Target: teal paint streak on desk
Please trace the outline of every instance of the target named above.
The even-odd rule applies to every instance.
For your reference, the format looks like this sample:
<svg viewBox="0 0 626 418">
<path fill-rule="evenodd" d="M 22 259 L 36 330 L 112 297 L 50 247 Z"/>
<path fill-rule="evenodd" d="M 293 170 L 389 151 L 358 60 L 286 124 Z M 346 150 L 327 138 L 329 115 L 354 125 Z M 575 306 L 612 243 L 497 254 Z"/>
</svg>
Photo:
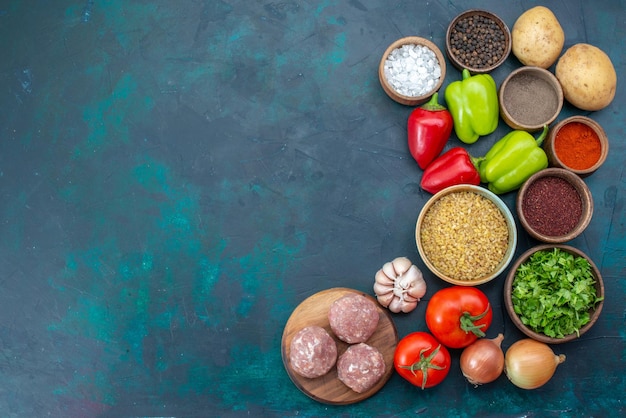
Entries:
<svg viewBox="0 0 626 418">
<path fill-rule="evenodd" d="M 115 355 L 111 359 L 113 372 L 106 380 L 94 373 L 72 378 L 66 386 L 54 390 L 65 396 L 83 391 L 85 381 L 101 382 L 97 392 L 106 396 L 88 400 L 113 405 L 118 401 L 115 393 L 125 390 L 125 383 L 115 383 L 116 368 L 135 370 L 130 385 L 156 378 L 148 367 L 155 364 L 161 374 L 178 367 L 189 368 L 193 378 L 190 389 L 199 392 L 214 379 L 215 373 L 230 375 L 231 363 L 242 355 L 225 351 L 227 365 L 220 367 L 205 366 L 211 358 L 204 358 L 202 347 L 180 352 L 181 364 L 171 364 L 162 356 L 157 358 L 146 352 L 145 341 L 152 335 L 167 334 L 171 337 L 186 331 L 205 332 L 214 342 L 222 339 L 232 329 L 258 315 L 269 316 L 268 312 L 258 312 L 258 304 L 264 293 L 282 294 L 281 282 L 274 279 L 281 274 L 272 270 L 285 265 L 284 257 L 294 256 L 298 250 L 273 242 L 271 237 L 266 237 L 251 252 L 231 261 L 230 271 L 239 271 L 240 277 L 220 277 L 222 261 L 212 260 L 210 255 L 218 256 L 228 248 L 227 240 L 208 237 L 206 233 L 216 227 L 209 222 L 199 229 L 196 220 L 204 217 L 198 207 L 197 198 L 189 186 L 179 184 L 168 168 L 151 159 L 135 167 L 129 173 L 121 172 L 108 179 L 114 190 L 128 196 L 139 196 L 96 206 L 89 217 L 97 226 L 84 251 L 71 254 L 61 274 L 51 280 L 57 292 L 72 293 L 79 289 L 81 296 L 73 301 L 60 321 L 48 325 L 49 332 L 74 335 L 91 340 Z M 122 250 L 126 225 L 143 226 L 142 252 L 129 254 Z M 225 399 L 225 407 L 232 407 L 227 395 L 238 389 L 232 380 L 226 379 L 219 385 L 211 385 L 217 397 Z M 111 271 L 104 280 L 96 280 L 85 290 L 84 277 L 96 277 L 102 273 L 104 263 Z M 234 373 L 250 373 L 256 367 L 263 371 L 266 365 L 253 363 Z M 261 309 L 285 311 L 284 304 L 277 303 Z M 166 352 L 165 343 L 158 343 L 154 354 Z M 228 289 L 215 290 L 220 279 Z M 156 213 L 146 219 L 142 219 L 146 212 L 152 212 L 156 206 Z M 189 265 L 182 269 L 165 260 Z M 120 260 L 105 260 L 112 255 L 119 255 Z M 233 191 L 225 190 L 220 197 L 227 197 Z M 266 253 L 261 248 L 274 248 L 274 252 Z M 83 200 L 87 192 L 86 187 L 79 195 Z M 255 353 L 254 358 L 263 359 L 263 353 Z M 280 364 L 273 364 L 271 369 L 280 370 Z M 199 370 L 206 372 L 202 378 L 197 377 Z M 105 187 L 93 189 L 99 194 Z M 266 373 L 258 371 L 258 377 L 264 377 Z M 251 340 L 254 348 L 259 343 Z M 121 218 L 124 223 L 115 225 Z M 274 349 L 272 344 L 264 349 Z M 272 333 L 274 328 L 263 332 Z"/>
</svg>

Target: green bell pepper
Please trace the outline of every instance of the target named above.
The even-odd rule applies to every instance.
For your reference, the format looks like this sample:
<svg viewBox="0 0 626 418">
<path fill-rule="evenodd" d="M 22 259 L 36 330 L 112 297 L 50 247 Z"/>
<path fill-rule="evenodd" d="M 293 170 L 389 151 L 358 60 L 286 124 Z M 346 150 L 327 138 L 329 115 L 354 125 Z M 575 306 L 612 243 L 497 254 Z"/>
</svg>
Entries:
<svg viewBox="0 0 626 418">
<path fill-rule="evenodd" d="M 548 158 L 541 145 L 548 131 L 547 124 L 540 136 L 536 139 L 526 131 L 514 130 L 495 143 L 483 158 L 478 159 L 478 169 L 482 183 L 488 183 L 488 187 L 493 193 L 502 194 L 518 189 L 530 176 L 543 169 L 548 167 Z"/>
<path fill-rule="evenodd" d="M 479 74 L 471 76 L 469 70 L 464 69 L 462 73 L 462 80 L 450 83 L 445 89 L 444 96 L 447 106 L 453 117 L 455 132 L 458 138 L 463 142 L 469 144 L 475 143 L 480 136 L 488 135 L 497 129 L 499 118 L 499 105 L 496 84 L 493 78 L 488 74 Z"/>
</svg>

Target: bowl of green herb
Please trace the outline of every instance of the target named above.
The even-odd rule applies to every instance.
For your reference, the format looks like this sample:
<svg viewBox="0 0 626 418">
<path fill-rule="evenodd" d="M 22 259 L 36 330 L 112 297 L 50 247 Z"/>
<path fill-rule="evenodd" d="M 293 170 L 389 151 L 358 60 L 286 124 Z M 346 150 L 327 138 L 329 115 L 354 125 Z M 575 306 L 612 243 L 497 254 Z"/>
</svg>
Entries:
<svg viewBox="0 0 626 418">
<path fill-rule="evenodd" d="M 577 339 L 591 328 L 599 318 L 603 306 L 604 294 L 604 284 L 599 270 L 592 260 L 582 251 L 571 246 L 560 244 L 542 244 L 529 249 L 519 257 L 511 267 L 504 284 L 504 298 L 507 311 L 511 319 L 518 329 L 530 338 L 549 344 L 565 343 Z"/>
</svg>

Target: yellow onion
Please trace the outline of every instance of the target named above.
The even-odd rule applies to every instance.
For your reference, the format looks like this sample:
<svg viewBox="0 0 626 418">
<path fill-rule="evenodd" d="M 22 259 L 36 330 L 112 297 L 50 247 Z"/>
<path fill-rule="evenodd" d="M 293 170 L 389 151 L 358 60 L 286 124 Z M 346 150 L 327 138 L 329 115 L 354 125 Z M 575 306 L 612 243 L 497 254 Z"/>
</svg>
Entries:
<svg viewBox="0 0 626 418">
<path fill-rule="evenodd" d="M 515 385 L 524 389 L 534 389 L 542 386 L 552 378 L 558 365 L 564 362 L 566 358 L 565 354 L 556 355 L 547 344 L 528 338 L 517 341 L 509 347 L 505 355 L 505 366 L 504 371 L 510 381 Z"/>
<path fill-rule="evenodd" d="M 469 382 L 477 386 L 483 384 L 493 382 L 502 374 L 504 365 L 504 354 L 501 348 L 501 343 L 503 339 L 503 334 L 499 334 L 495 339 L 479 339 L 464 349 L 460 357 L 460 366 L 463 374 Z"/>
</svg>

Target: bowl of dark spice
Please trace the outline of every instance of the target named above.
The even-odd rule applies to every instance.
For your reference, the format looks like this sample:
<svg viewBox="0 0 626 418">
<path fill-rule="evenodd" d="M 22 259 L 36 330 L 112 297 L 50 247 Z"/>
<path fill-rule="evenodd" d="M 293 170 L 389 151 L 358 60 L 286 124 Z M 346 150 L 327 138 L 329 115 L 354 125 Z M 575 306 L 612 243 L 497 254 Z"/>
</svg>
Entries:
<svg viewBox="0 0 626 418">
<path fill-rule="evenodd" d="M 446 54 L 453 65 L 461 71 L 466 68 L 473 74 L 488 73 L 492 71 L 502 64 L 511 53 L 511 35 L 508 27 L 503 20 L 493 13 L 485 10 L 472 9 L 464 12 L 453 19 L 448 27 L 446 35 Z"/>
<path fill-rule="evenodd" d="M 543 145 L 551 166 L 567 169 L 582 177 L 586 177 L 596 171 L 606 160 L 609 147 L 608 138 L 602 127 L 594 120 L 585 116 L 572 116 L 557 123 L 550 131 Z"/>
<path fill-rule="evenodd" d="M 440 88 L 445 78 L 446 66 L 443 54 L 435 44 L 427 39 L 415 36 L 411 36 L 396 40 L 386 50 L 381 59 L 378 72 L 381 85 L 389 97 L 398 103 L 410 106 L 416 106 L 425 102 Z"/>
<path fill-rule="evenodd" d="M 507 125 L 514 129 L 523 130 L 530 132 L 539 131 L 546 125 L 550 125 L 558 117 L 563 105 L 563 92 L 560 84 L 554 75 L 547 70 L 538 67 L 524 66 L 515 70 L 508 75 L 501 85 L 498 93 L 499 97 L 500 115 Z"/>
<path fill-rule="evenodd" d="M 582 251 L 572 246 L 560 244 L 542 244 L 529 249 L 514 262 L 506 278 L 504 286 L 504 300 L 507 313 L 516 327 L 530 338 L 549 344 L 557 344 L 573 341 L 589 331 L 597 321 L 602 311 L 605 293 L 603 281 L 600 271 L 590 257 Z"/>
<path fill-rule="evenodd" d="M 586 229 L 592 217 L 594 205 L 591 192 L 585 182 L 577 175 L 568 170 L 560 168 L 547 168 L 532 175 L 519 189 L 516 200 L 516 208 L 519 220 L 523 227 L 533 238 L 546 243 L 563 243 L 571 240 L 578 236 Z"/>
</svg>

